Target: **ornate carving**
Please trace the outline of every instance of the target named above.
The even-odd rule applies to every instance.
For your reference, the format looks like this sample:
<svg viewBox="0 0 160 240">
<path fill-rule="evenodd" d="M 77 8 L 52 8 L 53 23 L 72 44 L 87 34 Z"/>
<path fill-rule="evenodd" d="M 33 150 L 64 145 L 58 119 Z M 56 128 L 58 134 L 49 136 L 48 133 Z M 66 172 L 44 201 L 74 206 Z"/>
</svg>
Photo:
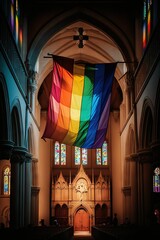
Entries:
<svg viewBox="0 0 160 240">
<path fill-rule="evenodd" d="M 37 72 L 36 72 L 32 69 L 28 59 L 27 59 L 26 63 L 24 64 L 26 64 L 26 68 L 28 73 L 28 90 L 32 91 L 30 92 L 35 92 L 35 91 L 37 88 L 37 79 L 36 81 Z"/>
<path fill-rule="evenodd" d="M 87 184 L 85 180 L 86 179 L 79 179 L 76 184 L 75 190 L 77 191 L 75 192 L 80 192 L 80 199 L 81 201 L 83 197 L 83 193 L 89 192 L 88 191 Z"/>
</svg>

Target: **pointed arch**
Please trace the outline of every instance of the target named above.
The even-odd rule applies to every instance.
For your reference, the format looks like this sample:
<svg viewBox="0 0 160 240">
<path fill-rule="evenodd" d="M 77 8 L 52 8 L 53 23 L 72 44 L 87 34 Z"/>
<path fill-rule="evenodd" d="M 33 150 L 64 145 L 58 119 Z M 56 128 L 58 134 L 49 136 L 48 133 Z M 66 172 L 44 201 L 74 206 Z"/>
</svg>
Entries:
<svg viewBox="0 0 160 240">
<path fill-rule="evenodd" d="M 126 156 L 124 164 L 124 185 L 126 186 L 130 186 L 130 177 L 131 179 L 130 172 L 131 171 L 130 168 L 131 168 L 130 163 L 131 157 L 133 153 L 134 155 L 135 151 L 135 135 L 133 126 L 132 123 L 129 127 L 128 134 L 126 140 L 126 145 L 125 143 L 126 149 Z"/>
<path fill-rule="evenodd" d="M 12 109 L 11 114 L 12 130 L 12 139 L 15 143 L 16 146 L 21 146 L 22 144 L 23 135 L 22 120 L 20 104 L 18 99 L 16 99 Z"/>
<path fill-rule="evenodd" d="M 3 222 L 5 227 L 9 227 L 10 225 L 10 208 L 7 206 L 5 206 L 2 210 L 2 216 Z"/>
<path fill-rule="evenodd" d="M 5 83 L 7 83 L 6 82 L 3 75 L 0 72 L 0 94 L 1 98 L 0 105 L 1 124 L 0 125 L 0 140 L 5 140 L 10 139 L 10 113 L 10 108 L 8 94 L 7 87 Z"/>
<path fill-rule="evenodd" d="M 11 177 L 11 169 L 10 165 L 5 165 L 2 171 L 3 171 L 3 176 L 2 174 L 3 178 L 3 182 L 2 180 L 3 184 L 3 195 L 10 195 L 10 191 Z"/>
<path fill-rule="evenodd" d="M 55 216 L 58 222 L 60 221 L 61 217 L 61 208 L 60 204 L 56 204 L 55 209 Z"/>
<path fill-rule="evenodd" d="M 152 142 L 153 138 L 153 131 L 154 133 L 153 124 L 153 107 L 152 103 L 150 99 L 145 99 L 143 104 L 141 116 L 139 137 L 139 145 L 141 149 L 149 147 Z"/>
<path fill-rule="evenodd" d="M 155 125 L 154 123 L 155 127 L 155 132 L 154 136 L 155 134 L 155 139 L 158 141 L 160 141 L 160 129 L 159 125 L 160 121 L 160 93 L 159 95 L 160 91 L 160 81 L 159 79 L 159 84 L 157 90 L 156 96 L 155 107 L 156 105 L 155 112 Z"/>
<path fill-rule="evenodd" d="M 76 7 L 69 10 L 53 19 L 49 22 L 42 28 L 41 29 L 36 36 L 30 47 L 30 49 L 27 57 L 31 64 L 32 68 L 34 68 L 39 54 L 41 50 L 47 41 L 54 35 L 69 25 L 76 22 L 76 21 L 80 21 L 85 22 L 100 29 L 112 38 L 117 44 L 121 50 L 122 55 L 129 61 L 133 59 L 134 59 L 134 54 L 130 43 L 127 36 L 125 36 L 124 32 L 110 21 L 109 19 L 105 18 L 92 10 L 91 10 L 86 7 L 85 9 L 82 7 L 78 8 Z M 38 40 L 41 39 L 41 41 Z"/>
<path fill-rule="evenodd" d="M 63 225 L 67 225 L 68 223 L 68 206 L 65 204 L 63 204 L 62 207 L 62 222 L 61 220 L 62 224 Z"/>
<path fill-rule="evenodd" d="M 135 138 L 135 134 L 133 125 L 130 125 L 127 139 L 128 139 L 127 142 L 129 143 L 128 146 L 126 153 L 129 154 L 134 154 L 136 150 L 135 147 L 136 149 Z"/>
<path fill-rule="evenodd" d="M 34 154 L 35 151 L 34 146 L 34 139 L 33 126 L 31 125 L 28 129 L 28 144 L 27 142 L 28 146 L 27 145 L 28 149 L 28 152 L 32 154 Z"/>
<path fill-rule="evenodd" d="M 102 213 L 100 204 L 96 204 L 95 209 L 95 223 L 96 225 L 101 224 Z"/>
<path fill-rule="evenodd" d="M 105 222 L 107 218 L 108 214 L 108 208 L 106 204 L 104 202 L 102 205 L 102 214 L 103 222 Z"/>
<path fill-rule="evenodd" d="M 87 209 L 85 207 L 81 206 L 80 209 L 79 207 L 75 213 L 74 218 L 74 230 L 77 231 L 88 231 L 90 227 L 89 218 L 89 213 Z"/>
</svg>

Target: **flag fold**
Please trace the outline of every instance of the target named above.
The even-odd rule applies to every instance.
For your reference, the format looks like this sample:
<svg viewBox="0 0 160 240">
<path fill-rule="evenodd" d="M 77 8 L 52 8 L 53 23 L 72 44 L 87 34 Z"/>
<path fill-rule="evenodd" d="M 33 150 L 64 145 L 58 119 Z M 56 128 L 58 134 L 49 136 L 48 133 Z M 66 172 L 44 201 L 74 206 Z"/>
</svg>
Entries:
<svg viewBox="0 0 160 240">
<path fill-rule="evenodd" d="M 83 148 L 97 148 L 101 147 L 106 137 L 110 109 L 111 93 L 113 80 L 116 67 L 116 63 L 83 64 L 79 65 L 74 63 L 74 59 L 58 56 L 53 56 L 53 75 L 52 86 L 50 94 L 45 130 L 42 137 L 43 139 L 47 138 L 56 140 L 62 143 Z"/>
</svg>

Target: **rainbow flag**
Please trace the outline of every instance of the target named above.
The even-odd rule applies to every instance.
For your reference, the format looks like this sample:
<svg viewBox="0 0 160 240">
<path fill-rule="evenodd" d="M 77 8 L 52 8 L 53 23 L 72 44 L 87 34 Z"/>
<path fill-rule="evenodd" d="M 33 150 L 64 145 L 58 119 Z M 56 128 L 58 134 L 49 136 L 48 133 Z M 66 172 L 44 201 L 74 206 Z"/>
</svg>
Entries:
<svg viewBox="0 0 160 240">
<path fill-rule="evenodd" d="M 107 129 L 110 110 L 111 91 L 116 65 L 116 63 L 98 64 L 83 64 L 79 65 L 74 63 L 74 59 L 57 56 L 53 56 L 54 65 L 53 66 L 53 79 L 49 102 L 46 124 L 44 132 L 42 137 L 43 139 L 47 138 L 56 140 L 67 145 L 71 145 L 83 148 L 97 148 L 101 147 L 106 138 Z"/>
</svg>

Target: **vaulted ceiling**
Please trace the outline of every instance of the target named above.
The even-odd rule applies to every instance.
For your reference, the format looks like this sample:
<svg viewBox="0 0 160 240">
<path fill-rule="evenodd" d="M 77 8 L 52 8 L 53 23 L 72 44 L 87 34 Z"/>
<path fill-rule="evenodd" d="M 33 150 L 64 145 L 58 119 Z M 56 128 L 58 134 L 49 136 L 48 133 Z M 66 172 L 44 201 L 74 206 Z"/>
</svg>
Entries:
<svg viewBox="0 0 160 240">
<path fill-rule="evenodd" d="M 48 104 L 49 95 L 51 87 L 52 79 L 52 73 L 53 63 L 52 58 L 48 58 L 48 53 L 51 54 L 69 57 L 74 58 L 75 62 L 88 62 L 92 63 L 113 62 L 119 61 L 123 62 L 124 60 L 119 50 L 113 41 L 106 35 L 101 31 L 94 27 L 81 21 L 79 21 L 65 28 L 53 36 L 49 40 L 42 49 L 37 62 L 37 68 L 40 78 L 41 85 L 39 89 L 38 98 L 42 110 L 47 110 Z M 120 87 L 115 77 L 113 84 L 112 93 L 111 110 L 118 110 L 120 105 L 122 101 L 122 92 Z M 78 39 L 79 34 L 78 29 L 82 27 L 84 31 L 83 34 L 84 36 L 88 36 L 88 40 L 83 40 L 84 46 L 80 48 L 78 45 L 80 40 L 73 40 L 76 35 Z M 116 75 L 119 79 L 125 73 L 126 69 L 125 64 L 122 63 L 117 65 Z"/>
<path fill-rule="evenodd" d="M 118 110 L 122 102 L 125 85 L 125 81 L 123 77 L 127 73 L 128 69 L 127 61 L 134 61 L 134 52 L 132 52 L 132 46 L 134 43 L 134 12 L 137 1 L 133 0 L 94 0 L 90 1 L 82 0 L 67 1 L 61 0 L 30 0 L 25 3 L 28 16 L 28 25 L 29 29 L 28 36 L 28 58 L 32 66 L 35 65 L 35 71 L 37 71 L 37 80 L 38 86 L 37 93 L 37 98 L 41 106 L 41 110 L 47 110 L 49 96 L 51 87 L 53 63 L 52 58 L 48 58 L 48 53 L 66 57 L 74 58 L 75 62 L 103 63 L 118 62 L 115 73 L 115 77 L 112 90 L 111 110 Z M 83 46 L 79 47 L 79 40 L 77 39 L 79 34 L 78 29 L 83 27 L 83 34 L 88 38 L 81 42 Z M 94 7 L 98 5 L 98 9 Z M 132 8 L 132 12 L 128 10 Z"/>
</svg>

